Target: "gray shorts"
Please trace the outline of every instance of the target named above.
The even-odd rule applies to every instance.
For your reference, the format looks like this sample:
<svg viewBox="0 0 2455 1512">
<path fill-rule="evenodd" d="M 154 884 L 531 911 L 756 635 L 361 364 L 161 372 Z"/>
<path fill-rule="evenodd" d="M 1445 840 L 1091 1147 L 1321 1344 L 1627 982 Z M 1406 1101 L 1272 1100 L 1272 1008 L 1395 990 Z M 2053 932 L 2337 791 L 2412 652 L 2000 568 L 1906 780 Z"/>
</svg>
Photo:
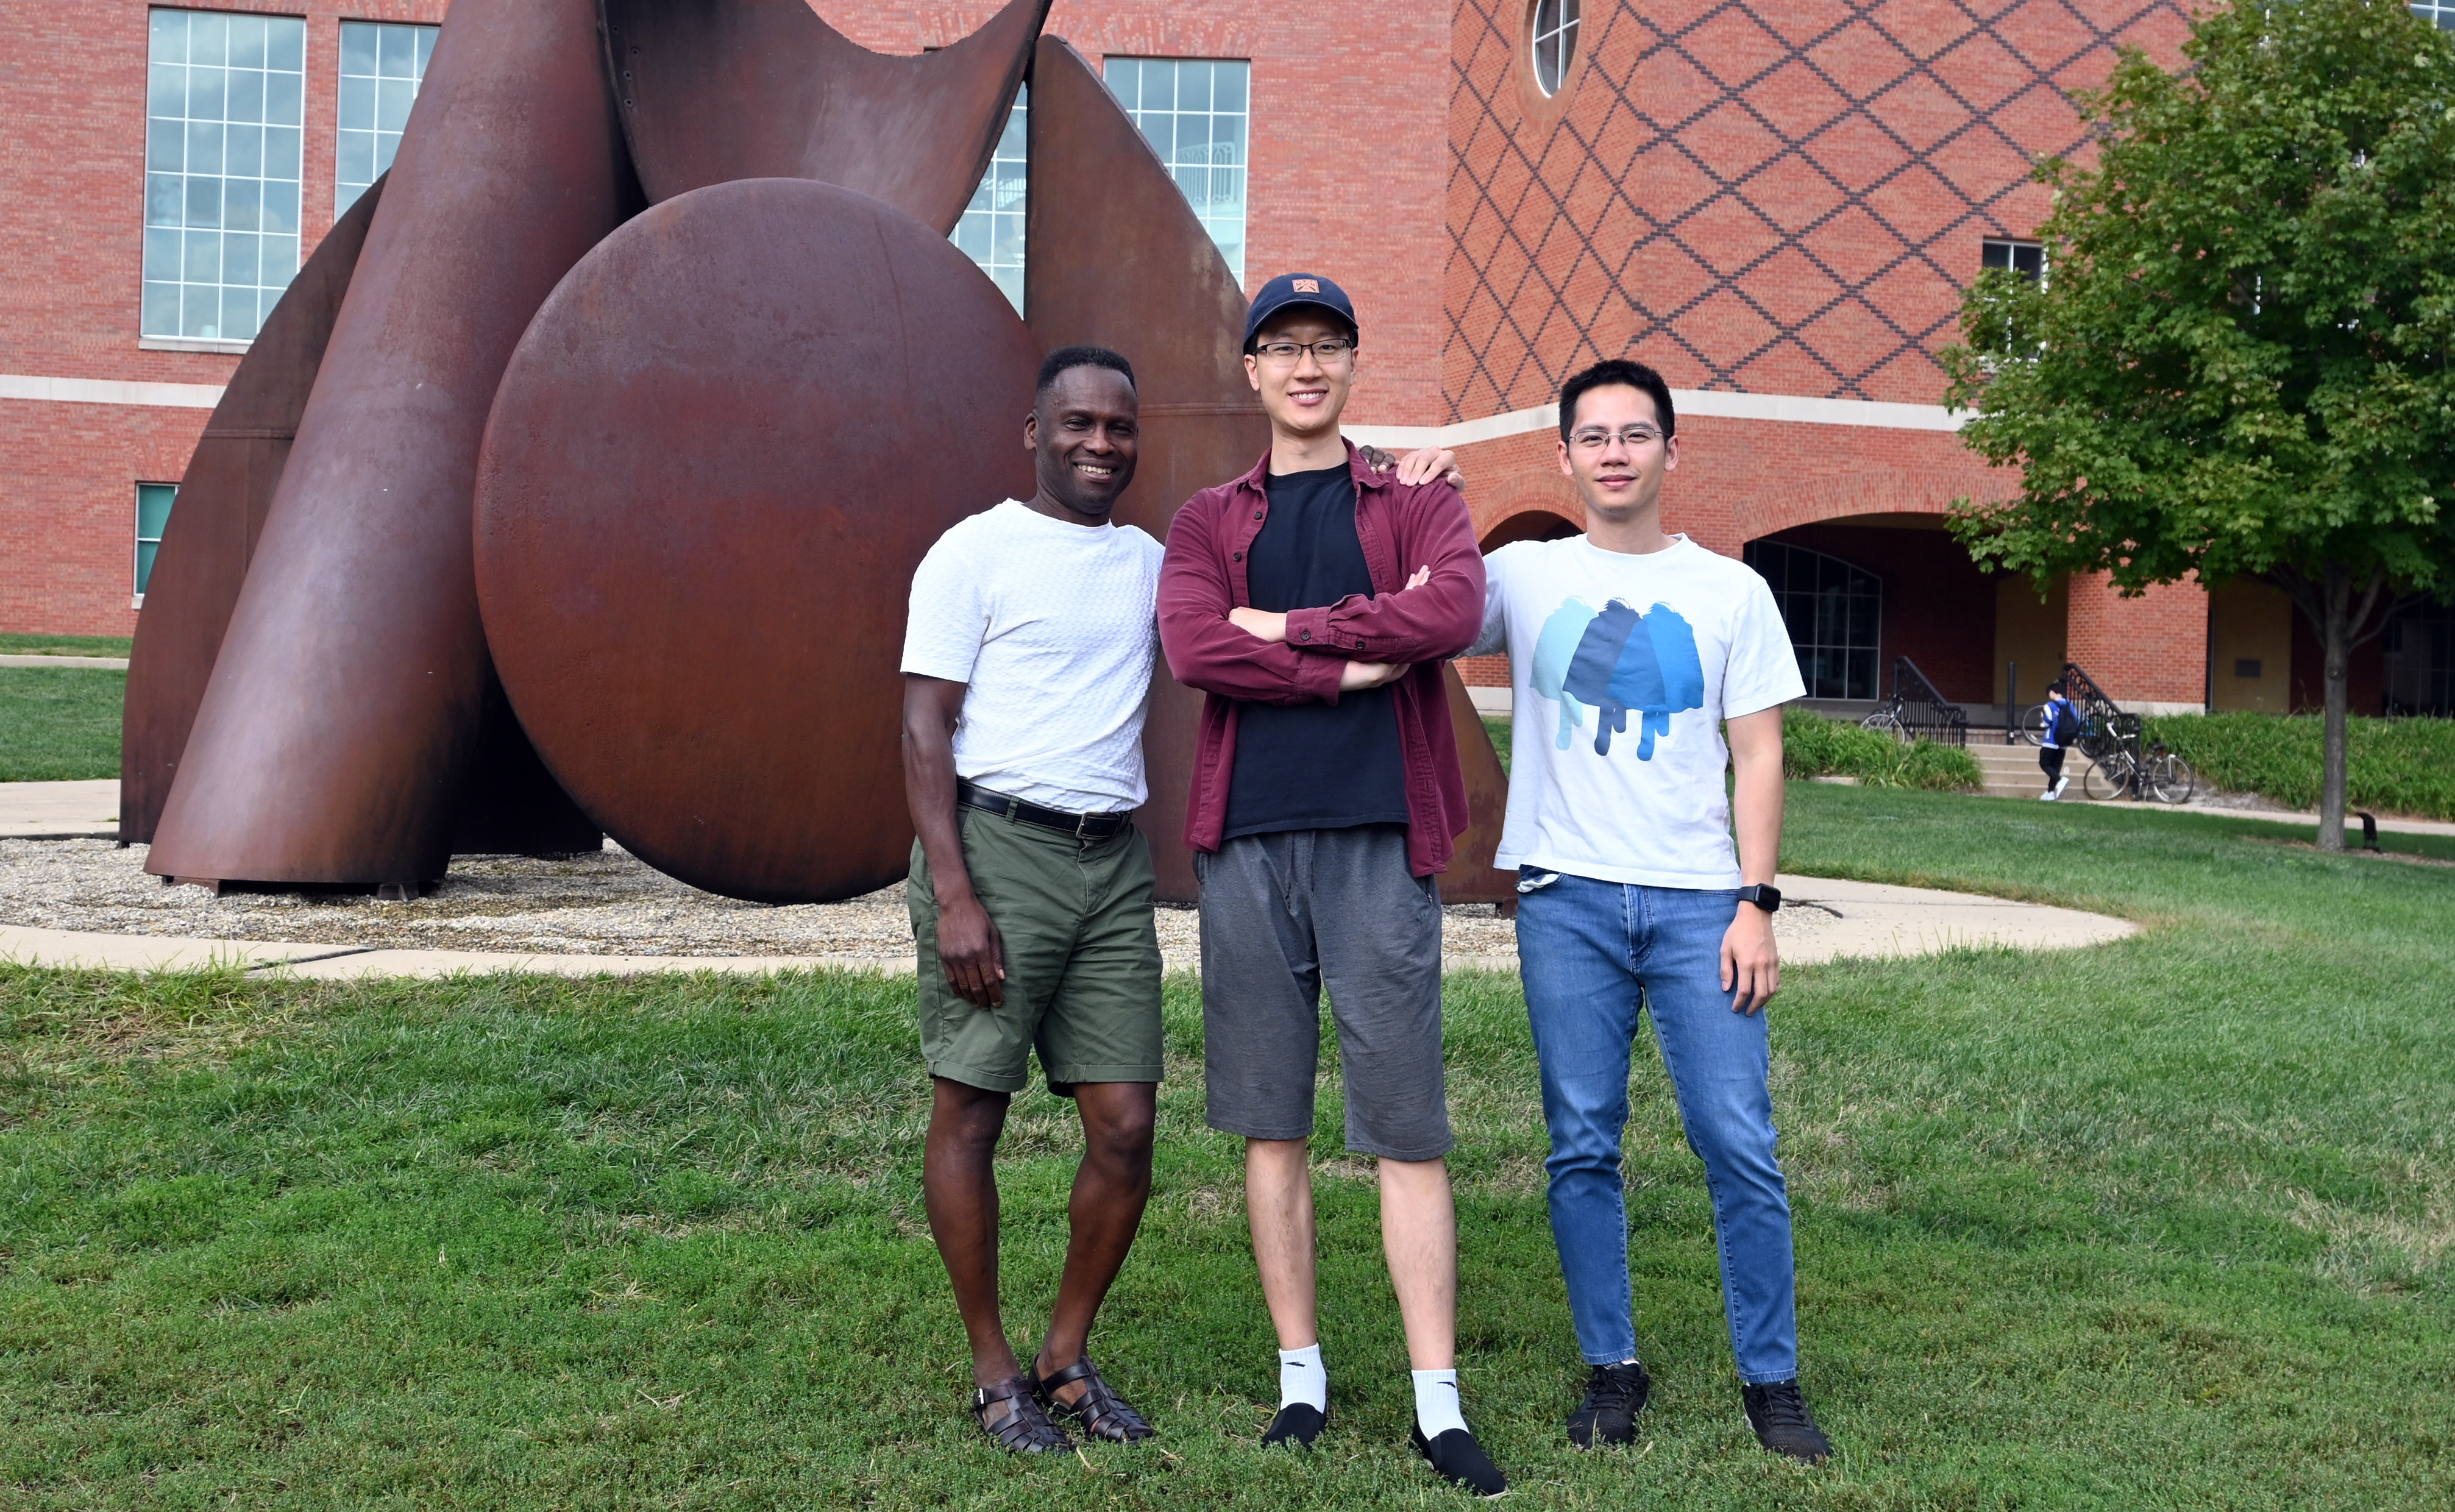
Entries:
<svg viewBox="0 0 2455 1512">
<path fill-rule="evenodd" d="M 1194 857 L 1200 881 L 1207 1124 L 1253 1139 L 1303 1139 L 1312 1133 L 1322 989 L 1327 986 L 1340 1040 L 1348 1150 L 1404 1160 L 1435 1159 L 1452 1148 L 1442 1060 L 1441 912 L 1435 879 L 1410 876 L 1403 825 L 1268 833 L 1228 839 L 1217 853 Z"/>
</svg>

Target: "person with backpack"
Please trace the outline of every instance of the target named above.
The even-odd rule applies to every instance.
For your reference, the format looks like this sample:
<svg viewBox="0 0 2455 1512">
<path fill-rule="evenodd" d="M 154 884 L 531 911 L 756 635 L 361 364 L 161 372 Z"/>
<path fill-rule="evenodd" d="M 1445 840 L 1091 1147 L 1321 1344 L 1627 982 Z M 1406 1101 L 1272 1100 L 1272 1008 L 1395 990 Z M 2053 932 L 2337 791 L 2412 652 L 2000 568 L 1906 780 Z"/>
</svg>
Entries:
<svg viewBox="0 0 2455 1512">
<path fill-rule="evenodd" d="M 2068 698 L 2065 681 L 2059 679 L 2048 685 L 2045 708 L 2046 716 L 2040 735 L 2039 764 L 2046 777 L 2047 787 L 2041 797 L 2048 802 L 2058 799 L 2067 787 L 2069 778 L 2062 773 L 2066 750 L 2079 736 L 2081 722 Z"/>
</svg>

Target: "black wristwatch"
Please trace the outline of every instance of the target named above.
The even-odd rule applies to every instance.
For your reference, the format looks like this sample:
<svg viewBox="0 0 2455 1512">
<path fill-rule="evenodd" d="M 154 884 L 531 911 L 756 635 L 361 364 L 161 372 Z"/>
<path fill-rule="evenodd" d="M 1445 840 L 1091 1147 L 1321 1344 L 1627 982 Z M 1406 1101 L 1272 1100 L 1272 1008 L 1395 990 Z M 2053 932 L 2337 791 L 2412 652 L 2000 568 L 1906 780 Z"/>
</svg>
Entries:
<svg viewBox="0 0 2455 1512">
<path fill-rule="evenodd" d="M 1778 911 L 1782 896 L 1776 887 L 1766 884 L 1755 884 L 1739 888 L 1738 896 L 1742 900 L 1753 903 L 1767 913 Z"/>
</svg>

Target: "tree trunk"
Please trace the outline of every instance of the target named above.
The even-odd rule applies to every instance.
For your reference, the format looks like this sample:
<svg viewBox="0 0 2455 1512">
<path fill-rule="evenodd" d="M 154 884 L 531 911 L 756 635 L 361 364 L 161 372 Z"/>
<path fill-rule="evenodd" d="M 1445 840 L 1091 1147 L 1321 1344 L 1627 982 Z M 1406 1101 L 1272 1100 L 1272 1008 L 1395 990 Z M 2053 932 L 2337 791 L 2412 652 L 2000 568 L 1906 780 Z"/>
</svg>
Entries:
<svg viewBox="0 0 2455 1512">
<path fill-rule="evenodd" d="M 2323 650 L 2324 720 L 2323 776 L 2317 845 L 2322 852 L 2341 852 L 2345 849 L 2344 825 L 2347 796 L 2347 766 L 2348 665 L 2351 635 L 2351 575 L 2343 566 L 2330 564 L 2323 582 L 2323 615 L 2321 626 Z"/>
</svg>

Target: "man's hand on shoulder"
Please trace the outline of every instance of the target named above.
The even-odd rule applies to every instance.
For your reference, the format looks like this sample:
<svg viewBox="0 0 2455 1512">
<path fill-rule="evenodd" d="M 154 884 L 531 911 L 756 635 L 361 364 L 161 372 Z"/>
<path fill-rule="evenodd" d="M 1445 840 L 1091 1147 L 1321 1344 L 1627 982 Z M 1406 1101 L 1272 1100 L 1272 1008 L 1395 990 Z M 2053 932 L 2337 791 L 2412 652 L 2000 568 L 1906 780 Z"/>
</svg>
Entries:
<svg viewBox="0 0 2455 1512">
<path fill-rule="evenodd" d="M 1779 967 L 1772 916 L 1752 902 L 1741 901 L 1725 935 L 1720 953 L 1720 983 L 1723 991 L 1733 994 L 1732 1011 L 1752 1015 L 1766 1006 L 1779 988 Z"/>
<path fill-rule="evenodd" d="M 1424 446 L 1400 458 L 1377 447 L 1367 445 L 1358 447 L 1370 470 L 1377 474 L 1396 470 L 1395 481 L 1407 486 L 1417 486 L 1435 481 L 1445 481 L 1463 494 L 1464 480 L 1453 450 Z"/>
</svg>

